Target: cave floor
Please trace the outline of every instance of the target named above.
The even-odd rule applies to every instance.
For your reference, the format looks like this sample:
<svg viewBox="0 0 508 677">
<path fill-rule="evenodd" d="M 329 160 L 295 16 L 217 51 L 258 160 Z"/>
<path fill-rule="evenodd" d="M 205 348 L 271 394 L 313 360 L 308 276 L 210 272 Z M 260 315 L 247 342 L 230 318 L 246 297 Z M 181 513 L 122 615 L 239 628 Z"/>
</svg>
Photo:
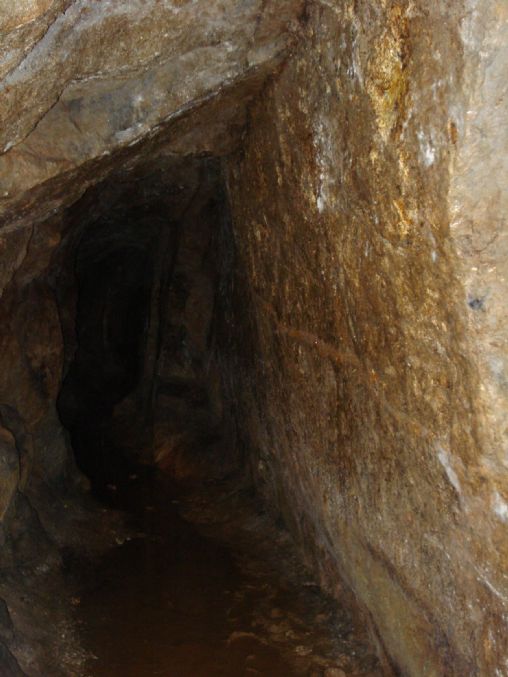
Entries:
<svg viewBox="0 0 508 677">
<path fill-rule="evenodd" d="M 234 483 L 210 483 L 199 491 L 179 488 L 158 474 L 139 469 L 123 481 L 106 489 L 108 507 L 127 511 L 131 535 L 106 554 L 92 570 L 74 571 L 81 585 L 74 607 L 88 658 L 85 674 L 95 677 L 141 677 L 159 675 L 170 677 L 234 677 L 262 675 L 268 677 L 303 675 L 334 677 L 381 674 L 367 638 L 345 609 L 323 594 L 298 562 L 288 536 L 272 522 L 246 488 Z"/>
</svg>

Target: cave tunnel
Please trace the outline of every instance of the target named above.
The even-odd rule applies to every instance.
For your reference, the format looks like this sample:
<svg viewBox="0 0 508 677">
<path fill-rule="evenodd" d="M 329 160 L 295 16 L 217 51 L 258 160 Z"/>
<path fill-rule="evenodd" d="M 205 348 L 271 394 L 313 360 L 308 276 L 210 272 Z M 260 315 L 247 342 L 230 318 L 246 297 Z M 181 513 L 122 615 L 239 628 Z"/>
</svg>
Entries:
<svg viewBox="0 0 508 677">
<path fill-rule="evenodd" d="M 84 196 L 69 212 L 56 285 L 62 315 L 72 317 L 64 351 L 69 356 L 57 402 L 59 417 L 68 432 L 77 468 L 88 477 L 93 495 L 109 509 L 121 509 L 131 524 L 143 527 L 146 539 L 159 539 L 156 546 L 130 535 L 119 552 L 101 562 L 85 583 L 79 605 L 89 649 L 97 655 L 94 674 L 178 674 L 199 675 L 255 673 L 292 675 L 307 669 L 312 661 L 302 656 L 298 668 L 285 656 L 290 646 L 270 646 L 250 631 L 257 605 L 265 606 L 287 593 L 272 574 L 268 596 L 264 589 L 267 572 L 263 569 L 244 579 L 226 547 L 198 538 L 174 512 L 174 504 L 189 512 L 188 520 L 199 520 L 206 508 L 193 506 L 193 501 L 218 501 L 215 529 L 225 538 L 228 530 L 237 528 L 236 538 L 247 538 L 250 521 L 259 520 L 256 534 L 243 557 L 252 556 L 264 538 L 282 537 L 271 532 L 262 508 L 255 500 L 232 420 L 225 407 L 220 375 L 228 356 L 228 328 L 235 256 L 222 164 L 217 158 L 169 158 L 109 177 Z M 328 599 L 313 592 L 309 601 L 311 611 L 339 627 L 339 616 Z M 378 662 L 360 633 L 356 644 L 369 668 Z M 69 570 L 79 581 L 81 568 L 70 559 Z M 243 511 L 242 521 L 235 525 L 230 510 Z M 236 615 L 227 625 L 223 617 L 225 612 Z M 188 607 L 198 606 L 188 623 Z M 294 595 L 304 604 L 293 580 Z M 132 642 L 133 651 L 126 650 L 125 642 Z M 233 592 L 241 603 L 229 600 Z M 268 557 L 263 567 L 274 566 Z"/>
<path fill-rule="evenodd" d="M 57 677 L 378 677 L 508 677 L 508 432 L 507 316 L 508 280 L 506 73 L 508 30 L 504 0 L 412 0 L 145 0 L 29 0 L 0 2 L 0 676 Z"/>
<path fill-rule="evenodd" d="M 94 214 L 94 223 L 72 229 L 73 249 L 69 258 L 75 274 L 63 273 L 72 283 L 68 298 L 74 299 L 76 310 L 73 356 L 57 402 L 61 418 L 70 433 L 79 468 L 95 483 L 115 485 L 119 471 L 142 459 L 160 465 L 184 462 L 185 450 L 198 456 L 218 442 L 221 435 L 221 399 L 214 353 L 214 310 L 219 290 L 219 250 L 226 210 L 220 166 L 214 159 L 172 160 L 148 174 L 125 178 L 120 184 L 109 179 L 83 199 L 107 206 L 106 211 Z"/>
</svg>

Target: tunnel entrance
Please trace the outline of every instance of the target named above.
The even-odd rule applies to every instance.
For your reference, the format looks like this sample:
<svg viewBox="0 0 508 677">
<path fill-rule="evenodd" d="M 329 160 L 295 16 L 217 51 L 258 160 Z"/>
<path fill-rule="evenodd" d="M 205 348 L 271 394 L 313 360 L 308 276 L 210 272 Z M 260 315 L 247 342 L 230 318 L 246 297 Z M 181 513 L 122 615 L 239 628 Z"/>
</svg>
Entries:
<svg viewBox="0 0 508 677">
<path fill-rule="evenodd" d="M 150 229 L 148 242 L 143 242 L 143 232 L 132 242 L 126 228 L 114 221 L 98 224 L 85 232 L 76 252 L 77 309 L 76 318 L 76 353 L 64 383 L 59 399 L 59 409 L 64 423 L 70 431 L 78 465 L 88 475 L 97 480 L 102 475 L 105 482 L 113 470 L 113 461 L 103 449 L 106 429 L 111 420 L 115 406 L 136 389 L 141 379 L 144 343 L 153 273 L 152 247 L 155 251 L 155 233 Z"/>
<path fill-rule="evenodd" d="M 116 484 L 129 467 L 142 462 L 162 467 L 171 474 L 214 473 L 201 467 L 217 451 L 216 467 L 225 469 L 229 464 L 223 441 L 220 387 L 214 353 L 214 313 L 219 287 L 218 250 L 225 207 L 224 194 L 218 161 L 198 159 L 184 163 L 172 161 L 145 174 L 109 179 L 85 198 L 85 202 L 102 205 L 91 221 L 70 231 L 68 256 L 73 270 L 66 269 L 67 301 L 74 303 L 75 324 L 68 334 L 69 363 L 58 400 L 60 418 L 69 431 L 79 467 L 89 476 L 95 488 Z"/>
<path fill-rule="evenodd" d="M 78 467 L 87 475 L 104 511 L 121 510 L 129 529 L 117 539 L 119 545 L 89 568 L 71 556 L 67 570 L 79 589 L 76 609 L 86 650 L 94 657 L 85 661 L 93 676 L 237 677 L 241 675 L 341 675 L 342 665 L 361 669 L 361 674 L 375 675 L 377 663 L 360 626 L 347 609 L 322 593 L 302 565 L 281 524 L 277 525 L 256 496 L 222 392 L 221 363 L 228 340 L 224 329 L 233 281 L 234 249 L 221 165 L 217 160 L 197 158 L 138 168 L 111 177 L 90 191 L 70 212 L 68 233 L 63 244 L 59 303 L 65 331 L 67 366 L 58 400 L 60 418 L 68 430 Z"/>
</svg>

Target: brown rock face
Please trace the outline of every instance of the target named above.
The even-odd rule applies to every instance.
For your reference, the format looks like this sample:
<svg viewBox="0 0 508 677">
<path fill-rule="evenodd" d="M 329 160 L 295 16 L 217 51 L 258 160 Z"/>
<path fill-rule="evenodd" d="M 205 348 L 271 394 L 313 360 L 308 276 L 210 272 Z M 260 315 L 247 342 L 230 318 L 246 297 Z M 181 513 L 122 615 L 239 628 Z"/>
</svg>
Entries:
<svg viewBox="0 0 508 677">
<path fill-rule="evenodd" d="M 251 461 L 258 483 L 280 510 L 328 586 L 342 573 L 368 608 L 384 645 L 405 675 L 505 674 L 506 541 L 505 462 L 502 438 L 506 409 L 503 391 L 506 311 L 501 308 L 506 261 L 502 191 L 486 167 L 504 163 L 488 146 L 497 143 L 507 106 L 493 103 L 506 53 L 497 53 L 505 27 L 502 7 L 490 13 L 488 38 L 460 8 L 441 3 L 421 7 L 387 3 L 375 10 L 369 3 L 316 3 L 309 11 L 305 39 L 278 79 L 252 108 L 250 131 L 241 156 L 230 164 L 229 183 L 241 281 L 252 308 L 248 316 L 233 309 L 234 322 L 244 325 L 235 368 L 244 367 L 234 392 L 248 440 L 257 453 Z M 463 67 L 473 53 L 477 70 L 488 69 L 485 79 Z M 475 125 L 484 125 L 481 150 Z M 254 359 L 245 361 L 244 338 Z M 458 47 L 469 36 L 465 53 Z"/>
<path fill-rule="evenodd" d="M 508 676 L 508 556 L 507 195 L 508 119 L 506 89 L 508 14 L 503 0 L 415 1 L 381 0 L 212 0 L 184 1 L 0 0 L 0 518 L 4 565 L 51 550 L 41 532 L 50 530 L 49 503 L 75 489 L 79 476 L 63 426 L 87 443 L 75 452 L 82 469 L 93 471 L 87 440 L 103 439 L 180 477 L 222 476 L 240 462 L 273 513 L 282 517 L 308 564 L 333 595 L 345 582 L 356 595 L 388 671 L 413 676 Z M 27 639 L 11 649 L 31 675 Z"/>
<path fill-rule="evenodd" d="M 241 114 L 242 81 L 250 80 L 249 95 L 255 90 L 259 78 L 274 68 L 287 46 L 287 32 L 302 6 L 301 1 L 263 2 L 137 2 L 115 0 L 107 3 L 88 1 L 73 3 L 52 3 L 59 13 L 49 21 L 41 2 L 20 12 L 21 27 L 7 23 L 3 29 L 7 43 L 25 24 L 44 24 L 43 36 L 33 32 L 0 82 L 2 127 L 0 135 L 0 217 L 10 218 L 14 211 L 19 216 L 25 202 L 47 214 L 61 203 L 71 184 L 74 200 L 90 181 L 90 173 L 79 171 L 84 165 L 129 147 L 173 123 L 191 109 L 206 101 L 213 100 L 234 85 L 239 85 L 236 115 Z M 41 198 L 35 187 L 50 182 L 54 185 L 51 205 L 37 206 L 33 198 Z M 76 171 L 80 178 L 76 187 Z"/>
</svg>

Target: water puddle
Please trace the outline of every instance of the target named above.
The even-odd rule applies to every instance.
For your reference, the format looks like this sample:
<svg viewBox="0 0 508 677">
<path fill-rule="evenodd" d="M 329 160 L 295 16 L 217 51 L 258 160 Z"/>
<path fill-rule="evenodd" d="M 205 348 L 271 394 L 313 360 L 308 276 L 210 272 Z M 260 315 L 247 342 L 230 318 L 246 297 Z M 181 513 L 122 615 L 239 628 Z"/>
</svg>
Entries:
<svg viewBox="0 0 508 677">
<path fill-rule="evenodd" d="M 194 527 L 179 516 L 177 506 L 157 482 L 133 480 L 129 488 L 116 487 L 117 503 L 128 506 L 140 533 L 113 550 L 102 560 L 94 573 L 94 582 L 88 583 L 79 600 L 79 615 L 86 647 L 94 657 L 89 662 L 88 671 L 92 677 L 148 677 L 154 675 L 169 677 L 237 677 L 244 675 L 297 675 L 275 649 L 261 642 L 250 630 L 250 609 L 241 613 L 237 601 L 251 581 L 242 574 L 226 547 L 201 535 Z"/>
<path fill-rule="evenodd" d="M 363 639 L 351 638 L 351 625 L 347 615 L 337 613 L 336 604 L 324 598 L 317 587 L 304 582 L 284 582 L 284 561 L 277 571 L 283 552 L 278 553 L 274 533 L 264 533 L 263 517 L 251 515 L 251 553 L 242 557 L 227 544 L 227 539 L 210 536 L 192 521 L 209 521 L 215 506 L 209 497 L 200 508 L 198 499 L 191 510 L 199 518 L 187 522 L 179 514 L 186 501 L 168 481 L 156 476 L 141 478 L 135 474 L 127 481 L 106 490 L 109 506 L 129 511 L 133 536 L 111 550 L 82 580 L 81 592 L 75 603 L 83 643 L 90 656 L 85 673 L 91 677 L 291 677 L 299 675 L 377 675 L 375 659 Z M 274 551 L 274 561 L 266 563 L 265 559 L 255 557 L 263 542 Z M 240 511 L 222 506 L 225 517 Z M 288 559 L 287 565 L 292 572 L 294 564 Z M 350 666 L 346 673 L 339 666 Z"/>
</svg>

